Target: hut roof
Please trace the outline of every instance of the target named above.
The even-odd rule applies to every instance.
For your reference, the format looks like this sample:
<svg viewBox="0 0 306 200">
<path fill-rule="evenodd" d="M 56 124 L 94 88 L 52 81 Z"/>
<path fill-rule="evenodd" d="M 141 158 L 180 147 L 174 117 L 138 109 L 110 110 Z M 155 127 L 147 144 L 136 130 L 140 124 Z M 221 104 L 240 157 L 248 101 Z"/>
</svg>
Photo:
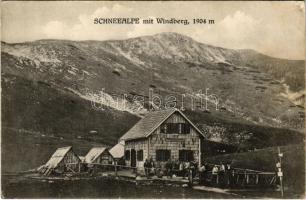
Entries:
<svg viewBox="0 0 306 200">
<path fill-rule="evenodd" d="M 49 160 L 45 165 L 45 167 L 50 168 L 48 169 L 56 168 L 58 165 L 62 160 L 65 156 L 72 148 L 73 147 L 70 146 L 66 147 L 58 148 L 53 154 Z"/>
<path fill-rule="evenodd" d="M 105 150 L 108 150 L 104 147 L 95 147 L 93 148 L 89 151 L 85 157 L 85 162 L 87 163 L 91 163 L 95 161 Z"/>
<path fill-rule="evenodd" d="M 84 162 L 85 160 L 85 156 L 78 156 L 81 161 Z"/>
<path fill-rule="evenodd" d="M 174 113 L 177 112 L 181 114 L 202 136 L 204 136 L 202 132 L 179 110 L 174 108 L 173 109 L 169 109 L 165 110 L 151 112 L 149 113 L 143 118 L 139 121 L 125 134 L 119 139 L 123 140 L 127 140 L 138 139 L 147 137 L 153 132 L 165 121 Z"/>
<path fill-rule="evenodd" d="M 120 143 L 117 144 L 111 148 L 109 152 L 110 152 L 110 153 L 113 157 L 114 158 L 122 158 L 124 155 L 124 145 Z"/>
</svg>

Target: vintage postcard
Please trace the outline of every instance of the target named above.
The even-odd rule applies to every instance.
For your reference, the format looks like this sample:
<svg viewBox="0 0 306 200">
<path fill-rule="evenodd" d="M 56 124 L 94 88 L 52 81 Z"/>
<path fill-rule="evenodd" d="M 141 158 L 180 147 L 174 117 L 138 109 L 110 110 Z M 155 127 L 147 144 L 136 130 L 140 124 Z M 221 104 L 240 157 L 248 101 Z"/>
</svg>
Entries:
<svg viewBox="0 0 306 200">
<path fill-rule="evenodd" d="M 173 199 L 260 198 L 305 198 L 305 45 L 305 3 L 301 1 L 185 1 L 134 1 L 3 1 L 1 7 L 1 198 L 76 198 L 146 199 L 169 198 Z"/>
</svg>

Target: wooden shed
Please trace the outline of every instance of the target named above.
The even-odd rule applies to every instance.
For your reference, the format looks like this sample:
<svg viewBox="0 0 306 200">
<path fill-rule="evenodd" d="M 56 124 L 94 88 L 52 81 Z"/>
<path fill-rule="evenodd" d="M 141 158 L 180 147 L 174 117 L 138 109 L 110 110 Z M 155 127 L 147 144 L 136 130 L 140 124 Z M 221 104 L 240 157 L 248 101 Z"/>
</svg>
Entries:
<svg viewBox="0 0 306 200">
<path fill-rule="evenodd" d="M 84 159 L 84 162 L 88 164 L 110 164 L 112 163 L 113 159 L 112 155 L 110 154 L 107 148 L 103 147 L 94 147 L 88 152 Z"/>
<path fill-rule="evenodd" d="M 118 165 L 123 165 L 125 164 L 124 159 L 124 144 L 120 143 L 117 144 L 110 149 L 110 151 L 109 151 L 112 156 L 114 160 L 115 161 L 116 161 Z"/>
<path fill-rule="evenodd" d="M 47 162 L 47 163 L 42 166 L 38 169 L 39 172 L 45 174 L 43 175 L 57 174 L 61 174 L 67 172 L 78 172 L 80 168 L 80 165 L 81 161 L 77 155 L 74 152 L 71 146 L 66 147 L 58 148 Z"/>
</svg>

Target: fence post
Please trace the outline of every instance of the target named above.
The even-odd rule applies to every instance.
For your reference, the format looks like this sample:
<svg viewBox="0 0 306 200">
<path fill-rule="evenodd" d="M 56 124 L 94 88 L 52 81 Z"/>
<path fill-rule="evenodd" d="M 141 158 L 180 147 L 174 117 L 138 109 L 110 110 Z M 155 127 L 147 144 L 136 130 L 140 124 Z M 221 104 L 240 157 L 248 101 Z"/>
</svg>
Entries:
<svg viewBox="0 0 306 200">
<path fill-rule="evenodd" d="M 284 196 L 284 192 L 283 179 L 282 165 L 282 161 L 283 153 L 281 153 L 280 148 L 279 146 L 278 148 L 278 152 L 279 162 L 279 166 L 277 162 L 276 166 L 278 169 L 277 175 L 278 175 L 280 179 L 281 194 L 282 198 Z"/>
<path fill-rule="evenodd" d="M 246 181 L 247 184 L 249 184 L 249 174 L 247 174 Z"/>
<path fill-rule="evenodd" d="M 217 174 L 216 181 L 217 186 L 219 183 L 219 174 Z"/>
<path fill-rule="evenodd" d="M 117 177 L 118 176 L 117 171 L 117 160 L 114 160 L 115 166 L 115 176 Z"/>
<path fill-rule="evenodd" d="M 193 185 L 193 181 L 192 170 L 189 170 L 188 177 L 190 186 L 192 186 Z"/>
</svg>

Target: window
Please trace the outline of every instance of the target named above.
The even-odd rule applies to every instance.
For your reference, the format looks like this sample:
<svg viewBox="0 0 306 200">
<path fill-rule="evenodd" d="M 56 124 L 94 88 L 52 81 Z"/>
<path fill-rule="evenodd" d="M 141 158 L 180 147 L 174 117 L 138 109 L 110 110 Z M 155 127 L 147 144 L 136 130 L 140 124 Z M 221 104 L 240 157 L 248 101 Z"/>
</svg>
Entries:
<svg viewBox="0 0 306 200">
<path fill-rule="evenodd" d="M 137 161 L 143 161 L 143 150 L 138 150 L 137 153 Z"/>
<path fill-rule="evenodd" d="M 165 133 L 172 134 L 178 134 L 179 132 L 179 124 L 177 123 L 168 123 L 166 124 L 167 128 L 167 132 Z"/>
<path fill-rule="evenodd" d="M 160 132 L 162 133 L 171 134 L 189 134 L 190 132 L 190 124 L 184 123 L 165 123 L 167 124 L 162 124 L 160 128 Z"/>
<path fill-rule="evenodd" d="M 126 150 L 125 153 L 125 158 L 126 160 L 130 160 L 130 150 Z"/>
<path fill-rule="evenodd" d="M 191 150 L 179 150 L 179 161 L 187 162 L 188 161 L 192 161 L 194 160 L 193 155 L 193 151 Z"/>
<path fill-rule="evenodd" d="M 111 156 L 109 156 L 108 163 L 111 164 L 113 160 Z"/>
<path fill-rule="evenodd" d="M 170 159 L 171 155 L 171 151 L 169 150 L 156 150 L 156 161 L 168 161 Z"/>
<path fill-rule="evenodd" d="M 185 123 L 181 123 L 180 126 L 180 133 L 183 134 L 189 134 L 190 132 L 190 124 Z"/>
<path fill-rule="evenodd" d="M 162 124 L 160 128 L 160 132 L 163 133 L 167 133 L 167 125 L 166 124 Z"/>
<path fill-rule="evenodd" d="M 103 160 L 109 160 L 109 157 L 111 156 L 106 155 L 102 155 L 101 158 Z"/>
</svg>

